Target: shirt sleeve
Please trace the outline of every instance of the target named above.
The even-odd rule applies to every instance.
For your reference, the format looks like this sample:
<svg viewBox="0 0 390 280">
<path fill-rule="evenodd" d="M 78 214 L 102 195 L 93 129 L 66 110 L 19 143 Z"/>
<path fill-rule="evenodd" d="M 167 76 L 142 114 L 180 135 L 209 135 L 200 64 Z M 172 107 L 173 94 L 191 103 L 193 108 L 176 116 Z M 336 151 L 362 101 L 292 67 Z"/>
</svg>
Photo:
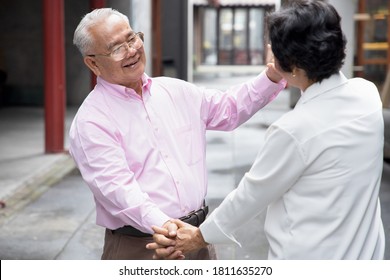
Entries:
<svg viewBox="0 0 390 280">
<path fill-rule="evenodd" d="M 148 194 L 142 191 L 133 173 L 128 167 L 123 149 L 120 144 L 120 140 L 116 133 L 114 128 L 107 123 L 104 124 L 91 121 L 78 121 L 71 130 L 70 139 L 70 152 L 76 163 L 84 179 L 93 193 L 99 207 L 103 207 L 107 211 L 116 219 L 121 221 L 125 225 L 130 225 L 144 232 L 153 233 L 151 225 L 162 225 L 170 218 L 161 211 L 153 201 L 149 198 Z"/>
<path fill-rule="evenodd" d="M 207 129 L 214 130 L 219 130 L 226 131 L 234 129 L 246 121 L 258 111 L 274 99 L 286 86 L 286 81 L 282 80 L 278 83 L 272 82 L 267 76 L 265 70 L 255 78 L 247 82 L 237 86 L 232 87 L 225 91 L 211 90 L 209 89 L 205 90 L 204 97 L 202 103 L 201 115 L 206 125 Z"/>
<path fill-rule="evenodd" d="M 305 167 L 303 154 L 298 144 L 290 134 L 281 129 L 275 127 L 271 127 L 267 132 L 266 140 L 262 148 L 259 152 L 249 172 L 244 175 L 238 187 L 225 198 L 219 207 L 215 209 L 200 227 L 201 232 L 206 242 L 213 244 L 217 243 L 234 242 L 240 245 L 233 235 L 236 230 L 247 221 L 253 218 L 263 211 L 268 205 L 282 196 L 298 179 L 302 173 Z"/>
</svg>

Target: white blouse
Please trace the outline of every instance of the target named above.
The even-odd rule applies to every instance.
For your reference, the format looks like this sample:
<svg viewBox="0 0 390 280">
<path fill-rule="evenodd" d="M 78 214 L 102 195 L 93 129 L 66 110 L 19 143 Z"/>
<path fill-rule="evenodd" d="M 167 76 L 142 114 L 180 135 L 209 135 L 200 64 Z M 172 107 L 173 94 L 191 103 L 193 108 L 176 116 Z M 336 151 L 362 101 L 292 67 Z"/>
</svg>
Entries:
<svg viewBox="0 0 390 280">
<path fill-rule="evenodd" d="M 341 72 L 321 82 L 312 85 L 303 93 L 295 108 L 271 125 L 267 131 L 265 142 L 249 172 L 245 174 L 237 188 L 229 194 L 217 209 L 213 211 L 200 228 L 206 242 L 210 243 L 237 242 L 234 237 L 234 232 L 247 221 L 256 216 L 268 206 L 265 227 L 266 236 L 269 242 L 269 259 L 383 259 L 384 255 L 385 241 L 378 197 L 382 174 L 384 130 L 381 99 L 375 85 L 361 78 L 347 79 Z"/>
</svg>

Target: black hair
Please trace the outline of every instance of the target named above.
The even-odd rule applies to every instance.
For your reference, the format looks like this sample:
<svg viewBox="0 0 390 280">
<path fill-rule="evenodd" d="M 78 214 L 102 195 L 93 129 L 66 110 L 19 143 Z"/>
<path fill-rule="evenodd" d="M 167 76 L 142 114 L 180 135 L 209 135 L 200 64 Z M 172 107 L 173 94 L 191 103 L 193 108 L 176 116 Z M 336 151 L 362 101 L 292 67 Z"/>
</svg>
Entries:
<svg viewBox="0 0 390 280">
<path fill-rule="evenodd" d="M 305 70 L 308 78 L 315 82 L 320 82 L 325 79 L 338 72 L 344 63 L 345 55 L 346 38 L 341 29 L 341 18 L 333 6 L 324 1 L 300 0 L 295 0 L 288 3 L 279 10 L 273 13 L 268 16 L 268 30 L 273 53 L 283 71 L 288 72 L 292 72 L 293 68 L 297 67 Z"/>
</svg>

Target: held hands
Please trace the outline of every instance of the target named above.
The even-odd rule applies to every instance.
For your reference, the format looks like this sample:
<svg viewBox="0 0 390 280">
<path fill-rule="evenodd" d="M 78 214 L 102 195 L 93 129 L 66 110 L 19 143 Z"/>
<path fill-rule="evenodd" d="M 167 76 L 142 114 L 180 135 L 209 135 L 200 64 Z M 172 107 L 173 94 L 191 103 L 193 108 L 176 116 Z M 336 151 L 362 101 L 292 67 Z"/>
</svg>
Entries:
<svg viewBox="0 0 390 280">
<path fill-rule="evenodd" d="M 174 222 L 174 220 L 170 220 L 163 225 L 163 227 L 152 226 L 152 228 L 155 232 L 153 236 L 154 242 L 146 245 L 146 249 L 155 250 L 155 254 L 153 256 L 154 259 L 172 259 L 170 260 L 179 259 L 184 259 L 184 256 L 181 251 L 175 250 L 176 241 L 175 240 L 177 233 L 178 226 Z"/>
<path fill-rule="evenodd" d="M 146 245 L 147 249 L 155 250 L 154 259 L 183 259 L 185 258 L 184 254 L 196 250 L 200 249 L 207 246 L 207 244 L 204 240 L 199 228 L 193 226 L 189 224 L 183 222 L 180 220 L 176 219 L 167 222 L 161 227 L 154 226 L 152 227 L 155 232 L 153 236 L 154 242 Z"/>
</svg>

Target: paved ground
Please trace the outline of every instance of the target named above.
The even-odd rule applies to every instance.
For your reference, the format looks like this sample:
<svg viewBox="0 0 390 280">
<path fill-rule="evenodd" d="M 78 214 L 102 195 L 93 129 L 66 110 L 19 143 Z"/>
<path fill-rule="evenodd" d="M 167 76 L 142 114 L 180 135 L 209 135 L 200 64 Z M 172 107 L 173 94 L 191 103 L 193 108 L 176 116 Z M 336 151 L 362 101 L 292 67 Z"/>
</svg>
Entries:
<svg viewBox="0 0 390 280">
<path fill-rule="evenodd" d="M 67 154 L 43 155 L 43 115 L 40 109 L 35 108 L 26 109 L 0 109 L 0 146 L 2 150 L 0 158 L 0 199 L 5 201 L 6 207 L 0 210 L 0 259 L 72 259 L 100 259 L 103 234 L 103 229 L 95 225 L 95 215 L 93 198 Z M 234 132 L 208 132 L 207 137 L 208 148 L 207 159 L 209 170 L 209 190 L 207 201 L 212 210 L 219 204 L 228 192 L 235 188 L 245 171 L 249 169 L 262 142 L 266 127 L 289 109 L 289 93 L 283 92 L 272 104 L 258 113 L 248 122 Z M 252 222 L 247 224 L 241 231 L 239 241 L 243 244 L 242 248 L 232 245 L 216 246 L 219 259 L 266 259 L 267 251 L 267 244 L 262 231 L 264 216 L 260 215 Z M 390 241 L 390 165 L 385 164 L 381 194 L 383 220 L 386 228 L 387 240 Z M 205 79 L 197 79 L 196 84 L 223 88 L 249 78 L 244 76 L 238 77 L 217 77 L 212 81 Z M 67 127 L 76 110 L 68 108 Z M 390 259 L 390 249 L 386 250 L 386 259 Z"/>
</svg>

